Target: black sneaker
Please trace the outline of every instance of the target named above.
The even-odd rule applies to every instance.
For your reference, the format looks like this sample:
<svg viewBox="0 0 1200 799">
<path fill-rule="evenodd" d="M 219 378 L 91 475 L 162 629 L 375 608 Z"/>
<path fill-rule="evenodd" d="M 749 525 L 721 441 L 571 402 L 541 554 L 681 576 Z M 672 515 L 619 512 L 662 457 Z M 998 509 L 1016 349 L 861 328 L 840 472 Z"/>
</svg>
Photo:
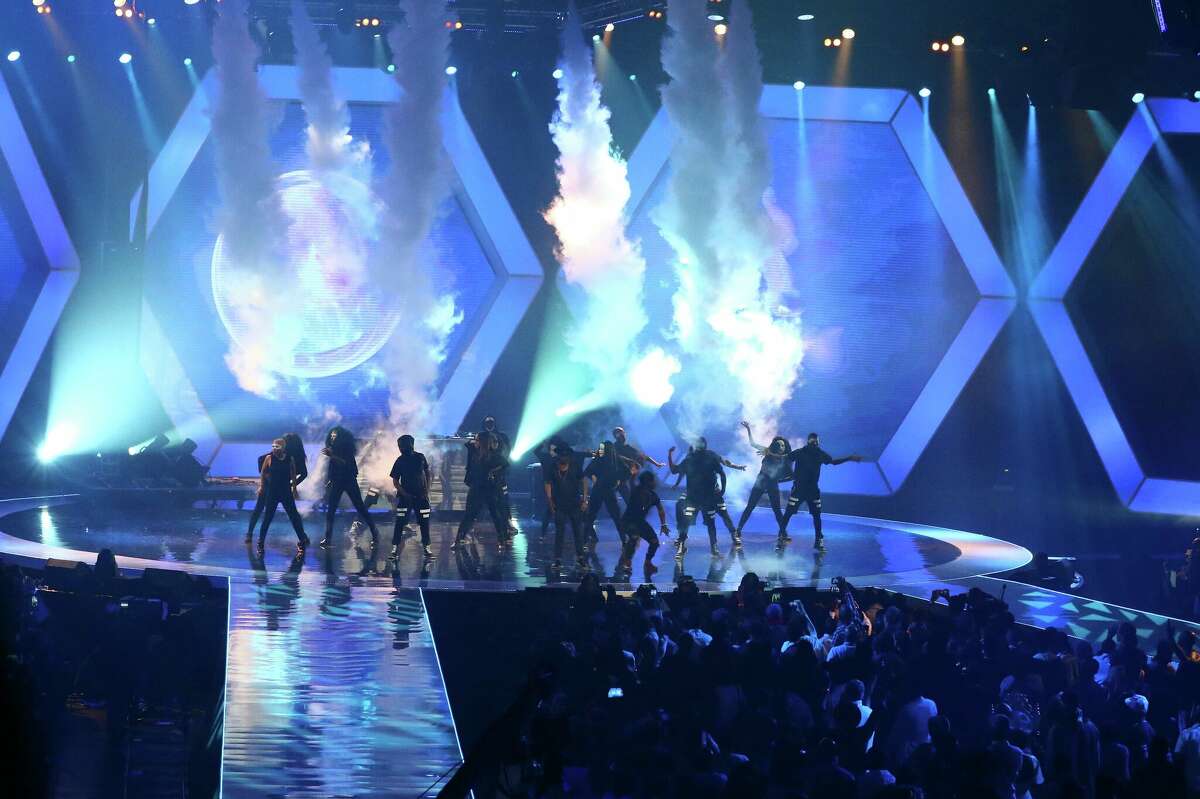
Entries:
<svg viewBox="0 0 1200 799">
<path fill-rule="evenodd" d="M 435 558 L 435 555 L 430 545 L 424 545 L 422 550 L 424 558 L 430 560 Z"/>
</svg>

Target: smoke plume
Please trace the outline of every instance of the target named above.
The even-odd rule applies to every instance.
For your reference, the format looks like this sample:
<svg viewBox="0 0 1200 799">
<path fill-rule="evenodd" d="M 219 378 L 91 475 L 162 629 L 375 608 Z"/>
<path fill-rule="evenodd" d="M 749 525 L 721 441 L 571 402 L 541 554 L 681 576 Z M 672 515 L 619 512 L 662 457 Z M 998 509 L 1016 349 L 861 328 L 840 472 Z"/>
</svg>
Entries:
<svg viewBox="0 0 1200 799">
<path fill-rule="evenodd" d="M 562 35 L 563 54 L 559 79 L 558 110 L 549 128 L 560 154 L 557 161 L 558 194 L 543 216 L 555 230 L 559 242 L 556 252 L 567 282 L 579 288 L 586 301 L 585 309 L 566 336 L 571 358 L 590 369 L 599 403 L 630 400 L 631 372 L 638 338 L 648 321 L 641 302 L 645 265 L 638 243 L 626 238 L 624 210 L 630 195 L 626 163 L 613 148 L 609 109 L 602 105 L 591 54 L 584 40 L 579 18 L 572 4 Z M 654 394 L 661 401 L 662 390 Z"/>
<path fill-rule="evenodd" d="M 239 330 L 225 359 L 243 389 L 270 397 L 276 389 L 276 376 L 269 366 L 279 353 L 271 349 L 288 346 L 272 329 L 272 289 L 278 245 L 289 227 L 275 191 L 275 170 L 268 144 L 272 116 L 269 102 L 257 79 L 257 61 L 261 53 L 249 34 L 246 0 L 227 0 L 221 6 L 211 35 L 219 93 L 211 115 L 217 174 L 223 205 L 217 221 L 223 237 L 222 246 L 233 273 L 229 278 L 241 287 L 227 327 Z"/>
</svg>

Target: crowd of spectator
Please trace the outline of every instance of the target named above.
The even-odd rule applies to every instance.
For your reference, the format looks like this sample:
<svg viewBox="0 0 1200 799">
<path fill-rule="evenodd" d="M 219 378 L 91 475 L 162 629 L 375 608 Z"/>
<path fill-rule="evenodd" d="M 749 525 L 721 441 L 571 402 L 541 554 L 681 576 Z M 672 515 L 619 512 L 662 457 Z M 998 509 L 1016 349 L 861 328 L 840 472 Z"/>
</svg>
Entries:
<svg viewBox="0 0 1200 799">
<path fill-rule="evenodd" d="M 1000 797 L 1004 799 L 1058 797 L 1200 796 L 1200 657 L 1195 634 L 1171 630 L 1147 652 L 1132 624 L 1121 624 L 1097 647 L 1056 630 L 1018 625 L 1004 603 L 978 590 L 957 596 L 935 591 L 932 604 L 877 590 L 856 590 L 843 582 L 827 592 L 770 592 L 750 573 L 734 594 L 705 595 L 686 579 L 667 595 L 646 586 L 625 598 L 590 577 L 582 582 L 569 612 L 559 613 L 535 648 L 536 669 L 519 734 L 522 777 L 532 795 L 601 797 Z"/>
</svg>

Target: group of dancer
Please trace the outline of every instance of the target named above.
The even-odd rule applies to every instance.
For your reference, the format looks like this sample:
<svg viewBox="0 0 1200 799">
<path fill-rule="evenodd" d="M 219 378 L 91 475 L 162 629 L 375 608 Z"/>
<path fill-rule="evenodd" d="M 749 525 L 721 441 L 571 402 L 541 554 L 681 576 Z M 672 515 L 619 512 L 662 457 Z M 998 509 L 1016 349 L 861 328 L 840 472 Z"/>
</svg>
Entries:
<svg viewBox="0 0 1200 799">
<path fill-rule="evenodd" d="M 810 433 L 804 445 L 794 449 L 785 437 L 775 435 L 766 447 L 755 442 L 750 424 L 741 422 L 751 446 L 761 459 L 760 469 L 738 524 L 734 525 L 724 498 L 727 485 L 726 468 L 745 470 L 711 450 L 705 437 L 697 437 L 682 460 L 675 462 L 676 447 L 669 448 L 666 465 L 654 460 L 628 442 L 624 428 L 613 428 L 613 437 L 592 453 L 575 452 L 561 437 L 552 437 L 537 450 L 542 463 L 547 509 L 542 531 L 552 519 L 555 527 L 554 568 L 560 567 L 564 531 L 571 530 L 578 562 L 584 565 L 586 551 L 597 539 L 595 523 L 601 511 L 606 509 L 616 525 L 622 552 L 617 571 L 629 571 L 640 540 L 646 541 L 645 568 L 649 573 L 656 570 L 652 560 L 659 546 L 659 537 L 647 519 L 652 509 L 657 512 L 662 536 L 671 535 L 666 513 L 658 495 L 655 473 L 644 468 L 646 463 L 664 467 L 687 483 L 675 506 L 678 537 L 675 541 L 677 559 L 687 552 L 688 531 L 698 516 L 705 522 L 712 554 L 719 557 L 716 520 L 720 516 L 726 525 L 735 547 L 742 546 L 742 531 L 762 496 L 766 494 L 778 525 L 778 545 L 783 546 L 791 541 L 786 528 L 803 502 L 814 519 L 814 548 L 824 549 L 819 482 L 821 466 L 862 460 L 856 455 L 834 458 L 821 448 L 818 434 Z M 785 509 L 781 503 L 780 482 L 793 482 Z M 618 495 L 626 502 L 623 512 L 618 505 Z M 591 460 L 585 468 L 582 461 L 590 455 Z"/>
<path fill-rule="evenodd" d="M 687 550 L 688 532 L 698 517 L 704 520 L 712 553 L 719 556 L 716 520 L 721 517 L 736 548 L 742 545 L 742 530 L 765 493 L 778 525 L 778 545 L 791 541 L 786 528 L 803 503 L 813 518 L 815 548 L 824 549 L 819 482 L 821 466 L 861 460 L 857 455 L 834 458 L 821 448 L 818 435 L 810 432 L 804 445 L 794 449 L 786 438 L 776 434 L 765 447 L 754 440 L 751 424 L 742 422 L 749 443 L 762 462 L 741 517 L 735 527 L 726 505 L 727 468 L 745 470 L 711 450 L 705 437 L 697 437 L 681 460 L 675 461 L 676 447 L 670 447 L 665 464 L 652 458 L 630 442 L 621 426 L 594 451 L 577 451 L 558 435 L 547 440 L 535 451 L 541 462 L 547 512 L 542 525 L 543 535 L 552 520 L 555 528 L 553 568 L 560 568 L 564 533 L 570 529 L 578 563 L 586 564 L 585 553 L 597 542 L 596 521 L 605 509 L 615 524 L 622 547 L 618 570 L 629 570 L 640 541 L 646 541 L 645 568 L 655 570 L 652 560 L 659 546 L 659 536 L 646 518 L 656 510 L 662 536 L 671 535 L 665 510 L 657 491 L 657 476 L 645 466 L 665 467 L 686 485 L 676 504 L 676 557 L 681 559 Z M 480 514 L 486 509 L 502 547 L 514 534 L 508 487 L 511 443 L 489 415 L 478 433 L 465 438 L 467 502 L 452 548 L 464 547 Z M 259 457 L 259 491 L 245 539 L 250 544 L 259 521 L 258 547 L 261 551 L 276 511 L 281 504 L 292 525 L 301 551 L 310 546 L 296 503 L 299 486 L 309 475 L 304 447 L 298 434 L 290 433 L 273 441 L 271 451 Z M 397 439 L 398 453 L 390 473 L 397 502 L 390 558 L 397 557 L 408 521 L 416 518 L 424 557 L 433 558 L 430 535 L 432 473 L 427 457 L 415 449 L 415 437 L 406 433 Z M 339 426 L 328 431 L 321 454 L 327 458 L 324 493 L 325 534 L 318 546 L 332 546 L 334 518 L 343 493 L 349 498 L 363 525 L 370 531 L 373 549 L 380 544 L 379 532 L 366 508 L 358 482 L 357 443 L 351 431 Z M 786 508 L 781 501 L 780 483 L 792 481 Z"/>
</svg>

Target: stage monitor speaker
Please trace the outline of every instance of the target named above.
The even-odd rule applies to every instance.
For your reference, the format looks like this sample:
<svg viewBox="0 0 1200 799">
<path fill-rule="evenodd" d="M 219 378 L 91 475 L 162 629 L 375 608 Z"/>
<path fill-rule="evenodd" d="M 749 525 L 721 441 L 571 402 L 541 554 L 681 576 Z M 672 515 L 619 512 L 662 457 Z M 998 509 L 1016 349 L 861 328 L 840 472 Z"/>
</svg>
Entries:
<svg viewBox="0 0 1200 799">
<path fill-rule="evenodd" d="M 164 598 L 180 598 L 189 593 L 192 587 L 190 575 L 186 571 L 154 568 L 146 568 L 143 573 L 143 584 L 150 594 L 162 593 Z"/>
<path fill-rule="evenodd" d="M 78 590 L 82 588 L 92 573 L 92 568 L 87 563 L 61 559 L 47 559 L 44 571 L 43 586 L 55 590 Z"/>
</svg>

